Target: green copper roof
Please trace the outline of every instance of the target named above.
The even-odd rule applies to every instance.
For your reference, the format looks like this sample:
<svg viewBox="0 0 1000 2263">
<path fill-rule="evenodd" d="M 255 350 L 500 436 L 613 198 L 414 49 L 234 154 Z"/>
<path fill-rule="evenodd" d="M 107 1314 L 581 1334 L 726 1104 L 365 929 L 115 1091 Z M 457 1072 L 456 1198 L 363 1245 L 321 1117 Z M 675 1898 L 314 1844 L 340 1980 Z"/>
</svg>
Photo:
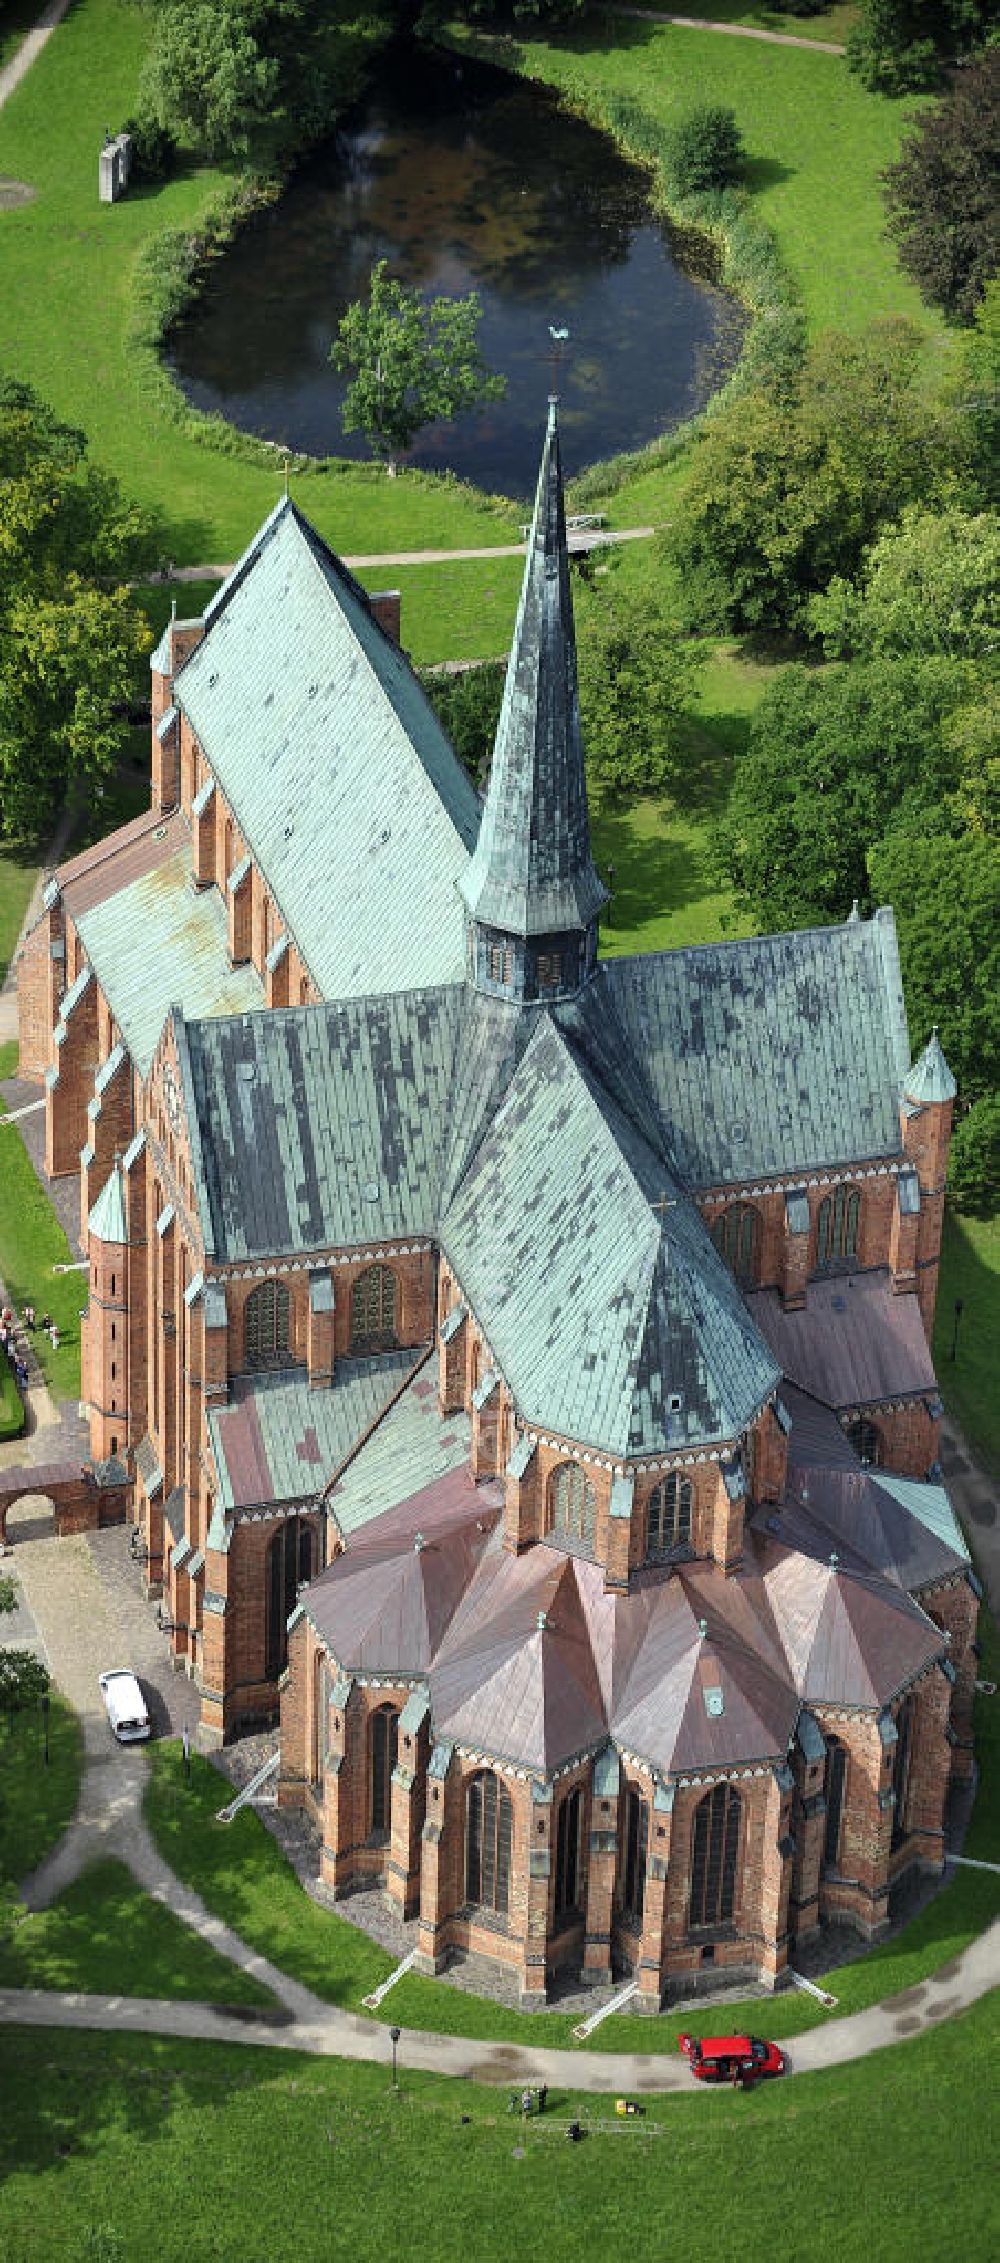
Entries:
<svg viewBox="0 0 1000 2263">
<path fill-rule="evenodd" d="M 531 534 L 487 796 L 477 846 L 460 888 L 469 910 L 482 924 L 521 936 L 545 936 L 586 929 L 607 898 L 591 857 L 578 695 L 575 643 L 555 407 L 552 403 L 541 465 Z"/>
<path fill-rule="evenodd" d="M 330 1497 L 330 1509 L 345 1539 L 373 1519 L 467 1462 L 471 1447 L 471 1424 L 463 1410 L 442 1419 L 437 1407 L 436 1370 L 429 1362 L 408 1386 L 349 1465 Z"/>
<path fill-rule="evenodd" d="M 125 1198 L 124 1173 L 116 1160 L 110 1175 L 89 1214 L 88 1231 L 95 1238 L 106 1243 L 126 1245 L 128 1237 Z"/>
<path fill-rule="evenodd" d="M 870 1482 L 898 1502 L 935 1536 L 965 1560 L 969 1560 L 969 1550 L 956 1515 L 943 1485 L 906 1477 L 878 1468 L 867 1472 Z"/>
<path fill-rule="evenodd" d="M 176 695 L 321 993 L 339 999 L 458 979 L 464 965 L 464 921 L 456 887 L 478 832 L 478 799 L 406 659 L 377 625 L 363 591 L 286 498 L 275 510 L 206 614 L 206 635 L 177 677 Z"/>
<path fill-rule="evenodd" d="M 451 1071 L 463 993 L 452 988 L 271 1012 L 185 1025 L 186 1061 L 195 1126 L 191 1150 L 206 1250 L 217 1262 L 301 1250 L 355 1246 L 413 1235 L 430 1236 L 435 1231 L 448 1119 Z"/>
<path fill-rule="evenodd" d="M 764 1174 L 795 1174 L 838 1163 L 900 1154 L 899 1098 L 910 1056 L 892 911 L 880 910 L 870 922 L 849 920 L 839 927 L 762 937 L 605 962 L 600 975 L 654 1094 L 662 1130 L 686 1183 L 694 1187 L 751 1181 Z"/>
<path fill-rule="evenodd" d="M 195 890 L 191 882 L 190 849 L 186 847 L 156 868 L 78 916 L 77 927 L 85 950 L 140 1074 L 146 1076 L 163 1026 L 173 1003 L 191 1018 L 246 1011 L 264 1006 L 264 993 L 253 966 L 231 966 L 225 913 L 217 889 Z"/>
<path fill-rule="evenodd" d="M 247 1507 L 311 1499 L 322 1491 L 354 1444 L 377 1419 L 401 1387 L 419 1355 L 408 1350 L 375 1358 L 340 1361 L 331 1386 L 312 1389 L 305 1369 L 240 1377 L 234 1381 L 228 1406 L 207 1409 L 209 1433 L 219 1479 L 216 1507 L 224 1513 Z"/>
<path fill-rule="evenodd" d="M 925 1048 L 904 1079 L 904 1091 L 907 1098 L 919 1104 L 941 1103 L 956 1098 L 957 1086 L 940 1044 L 936 1026 Z"/>
<path fill-rule="evenodd" d="M 696 1212 L 666 1167 L 545 1015 L 513 1076 L 509 1092 L 441 1223 L 441 1243 L 515 1396 L 521 1420 L 625 1456 L 737 1436 L 773 1390 L 780 1373 Z"/>
</svg>

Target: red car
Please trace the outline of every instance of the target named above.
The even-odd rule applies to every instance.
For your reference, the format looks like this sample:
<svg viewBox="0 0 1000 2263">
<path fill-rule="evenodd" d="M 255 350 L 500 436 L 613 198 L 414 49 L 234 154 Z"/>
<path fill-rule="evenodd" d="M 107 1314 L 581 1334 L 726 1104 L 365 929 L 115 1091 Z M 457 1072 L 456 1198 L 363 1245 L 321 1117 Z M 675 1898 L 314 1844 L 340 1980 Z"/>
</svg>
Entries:
<svg viewBox="0 0 1000 2263">
<path fill-rule="evenodd" d="M 700 2080 L 713 2082 L 726 2081 L 744 2084 L 762 2078 L 778 2076 L 786 2071 L 785 2055 L 772 2043 L 746 2034 L 698 2038 L 683 2032 L 679 2038 L 679 2048 L 688 2059 L 693 2074 Z"/>
</svg>

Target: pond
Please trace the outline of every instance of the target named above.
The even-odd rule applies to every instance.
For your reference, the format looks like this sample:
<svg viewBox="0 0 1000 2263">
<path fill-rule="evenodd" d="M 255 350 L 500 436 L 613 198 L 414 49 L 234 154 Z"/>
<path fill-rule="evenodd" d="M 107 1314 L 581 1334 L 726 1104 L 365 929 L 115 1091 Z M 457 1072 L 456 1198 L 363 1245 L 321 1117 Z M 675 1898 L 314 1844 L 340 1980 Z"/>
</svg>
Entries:
<svg viewBox="0 0 1000 2263">
<path fill-rule="evenodd" d="M 346 384 L 327 359 L 342 311 L 366 292 L 372 263 L 387 256 L 391 271 L 426 294 L 479 292 L 483 310 L 479 341 L 488 364 L 508 378 L 504 401 L 422 432 L 409 460 L 432 470 L 450 469 L 485 489 L 524 497 L 533 489 L 545 403 L 552 382 L 550 324 L 571 332 L 558 375 L 565 467 L 570 474 L 619 451 L 640 447 L 693 413 L 736 363 L 747 320 L 738 302 L 681 266 L 670 229 L 652 212 L 648 174 L 624 160 L 610 139 L 564 109 L 555 95 L 498 70 L 417 47 L 383 57 L 377 88 L 362 112 L 298 173 L 279 203 L 252 221 L 210 275 L 204 293 L 169 341 L 169 363 L 189 400 L 256 434 L 317 455 L 367 456 L 362 435 L 343 435 L 340 411 Z"/>
</svg>

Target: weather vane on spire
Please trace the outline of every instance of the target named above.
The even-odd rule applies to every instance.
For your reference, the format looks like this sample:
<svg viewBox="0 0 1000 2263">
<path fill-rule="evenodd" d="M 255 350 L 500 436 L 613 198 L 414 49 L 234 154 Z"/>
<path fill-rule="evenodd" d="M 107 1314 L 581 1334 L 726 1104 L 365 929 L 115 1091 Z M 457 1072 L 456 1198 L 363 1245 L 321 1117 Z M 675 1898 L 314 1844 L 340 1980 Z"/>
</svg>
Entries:
<svg viewBox="0 0 1000 2263">
<path fill-rule="evenodd" d="M 570 335 L 568 327 L 556 327 L 549 323 L 549 334 L 552 342 L 550 353 L 552 373 L 551 382 L 551 393 L 554 398 L 558 393 L 558 376 L 562 355 L 562 350 Z"/>
</svg>

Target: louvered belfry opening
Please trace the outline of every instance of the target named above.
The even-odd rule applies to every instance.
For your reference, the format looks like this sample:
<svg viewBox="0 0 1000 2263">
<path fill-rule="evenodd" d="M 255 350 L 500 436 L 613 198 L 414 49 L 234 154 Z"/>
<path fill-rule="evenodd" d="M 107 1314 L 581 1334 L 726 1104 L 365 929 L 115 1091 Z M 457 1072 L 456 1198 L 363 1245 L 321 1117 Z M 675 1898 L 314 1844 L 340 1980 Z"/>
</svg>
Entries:
<svg viewBox="0 0 1000 2263">
<path fill-rule="evenodd" d="M 246 1366 L 250 1368 L 272 1365 L 287 1365 L 290 1354 L 290 1299 L 287 1287 L 278 1280 L 265 1280 L 249 1294 L 244 1309 L 244 1350 Z"/>
<path fill-rule="evenodd" d="M 471 1781 L 468 1792 L 466 1842 L 466 1899 L 472 1905 L 492 1910 L 500 1916 L 508 1912 L 512 1848 L 512 1805 L 510 1794 L 491 1771 L 480 1771 Z"/>
<path fill-rule="evenodd" d="M 741 1817 L 741 1800 L 734 1788 L 726 1783 L 718 1783 L 699 1804 L 695 1811 L 691 1877 L 690 1926 L 696 1928 L 730 1923 L 734 1911 Z"/>
</svg>

